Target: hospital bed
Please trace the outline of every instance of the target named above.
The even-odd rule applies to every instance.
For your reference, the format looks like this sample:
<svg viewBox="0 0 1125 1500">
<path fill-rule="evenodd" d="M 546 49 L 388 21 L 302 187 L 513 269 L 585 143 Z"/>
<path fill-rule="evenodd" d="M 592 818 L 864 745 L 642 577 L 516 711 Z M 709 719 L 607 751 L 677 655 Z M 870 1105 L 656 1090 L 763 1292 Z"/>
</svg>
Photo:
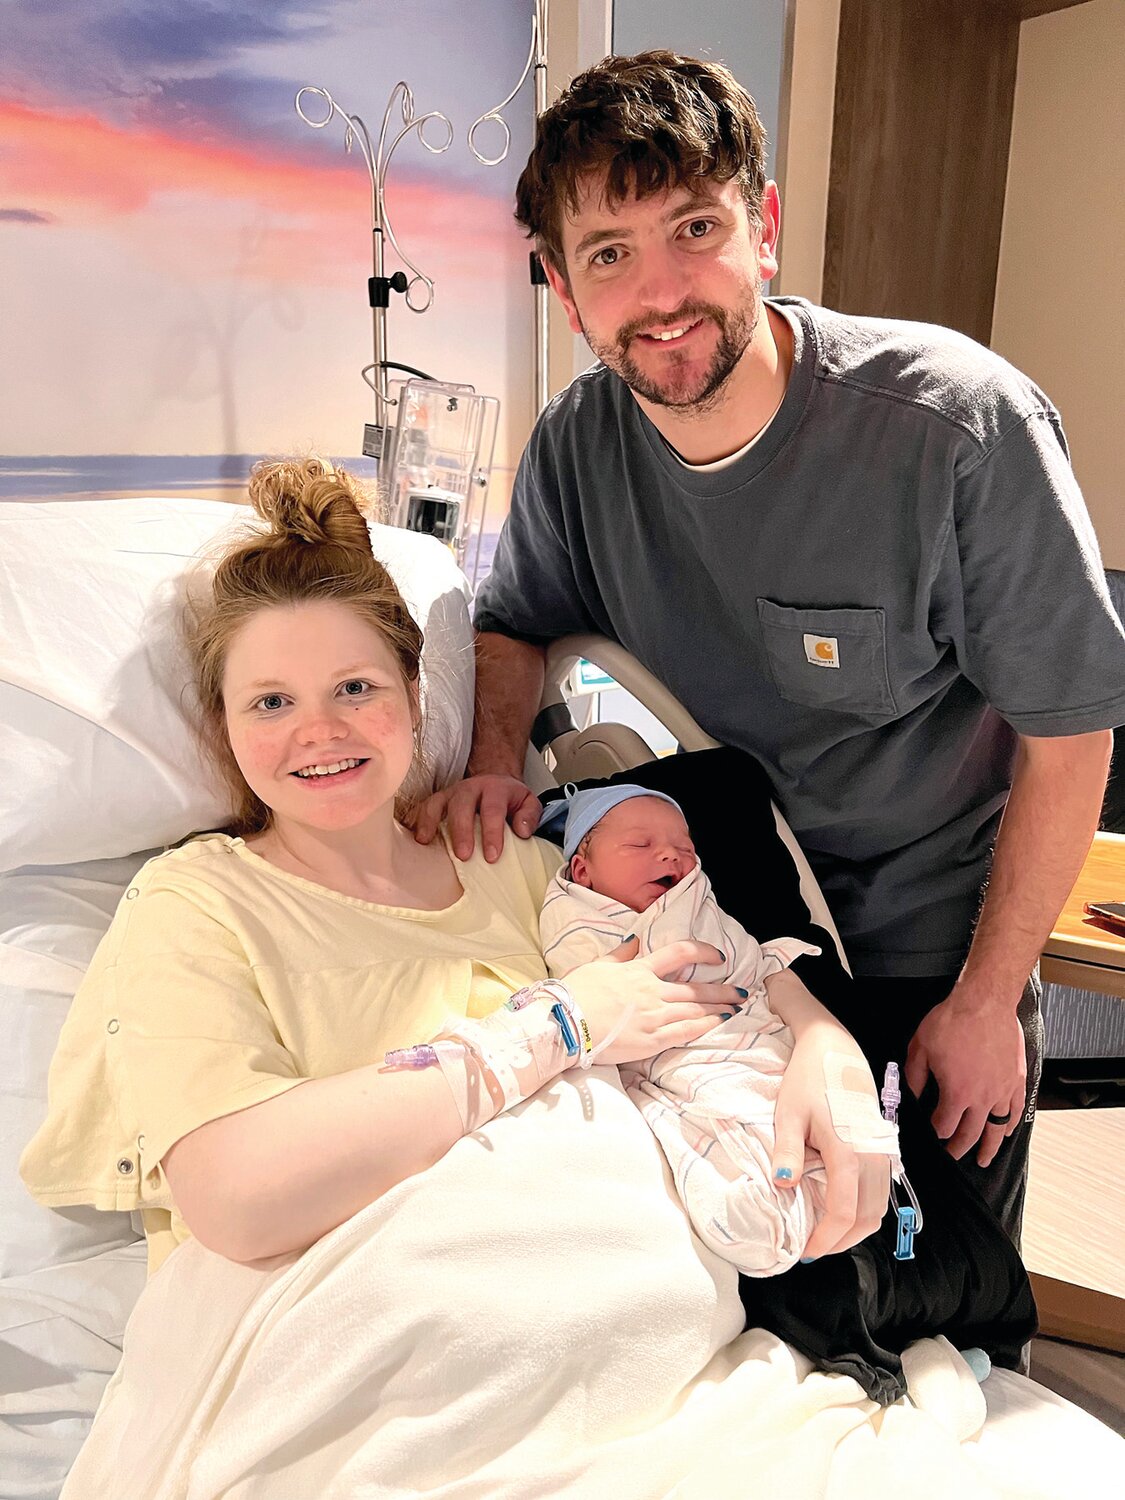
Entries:
<svg viewBox="0 0 1125 1500">
<path fill-rule="evenodd" d="M 0 1500 L 55 1500 L 119 1357 L 126 1322 L 145 1280 L 145 1245 L 135 1216 L 82 1209 L 47 1210 L 29 1199 L 16 1176 L 17 1156 L 45 1113 L 47 1068 L 70 998 L 133 873 L 150 852 L 224 819 L 190 730 L 185 667 L 174 629 L 187 565 L 246 515 L 214 501 L 157 498 L 0 506 L 0 1014 L 4 1022 L 0 1100 Z M 467 614 L 468 588 L 445 548 L 431 538 L 376 527 L 375 544 L 425 633 L 426 754 L 437 785 L 458 775 L 467 754 L 472 714 L 472 637 Z M 688 750 L 714 744 L 654 679 L 612 642 L 582 637 L 558 643 L 549 655 L 545 746 L 552 769 L 535 753 L 527 771 L 538 789 L 584 775 L 604 775 L 652 757 L 641 736 L 620 726 L 567 727 L 558 687 L 579 655 L 596 662 L 653 711 Z M 980 1438 L 999 1470 L 1037 1453 L 1034 1494 L 1070 1496 L 1069 1476 L 1079 1455 L 1118 1482 L 1125 1447 L 1094 1419 L 1019 1375 L 996 1370 L 984 1386 L 990 1417 Z M 807 862 L 776 814 L 801 872 L 802 887 L 815 921 L 835 932 Z"/>
</svg>

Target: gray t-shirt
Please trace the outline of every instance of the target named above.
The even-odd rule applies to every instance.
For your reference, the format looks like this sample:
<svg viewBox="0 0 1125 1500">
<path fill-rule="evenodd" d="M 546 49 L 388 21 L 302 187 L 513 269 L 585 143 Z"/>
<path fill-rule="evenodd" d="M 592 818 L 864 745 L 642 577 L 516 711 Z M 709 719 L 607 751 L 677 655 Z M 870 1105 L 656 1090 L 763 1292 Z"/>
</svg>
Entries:
<svg viewBox="0 0 1125 1500">
<path fill-rule="evenodd" d="M 1039 390 L 1003 360 L 958 334 L 934 327 L 846 317 L 794 299 L 774 299 L 795 332 L 794 366 L 782 406 L 759 442 L 729 468 L 704 473 L 683 467 L 616 375 L 599 365 L 578 378 L 541 415 L 519 467 L 510 515 L 476 606 L 477 627 L 541 642 L 588 630 L 615 638 L 662 680 L 712 736 L 758 757 L 825 890 L 856 974 L 901 976 L 953 974 L 966 953 L 1020 734 L 1054 737 L 1108 728 L 1125 721 L 1125 637 L 1107 595 L 1095 538 L 1070 464 L 1057 413 Z"/>
</svg>

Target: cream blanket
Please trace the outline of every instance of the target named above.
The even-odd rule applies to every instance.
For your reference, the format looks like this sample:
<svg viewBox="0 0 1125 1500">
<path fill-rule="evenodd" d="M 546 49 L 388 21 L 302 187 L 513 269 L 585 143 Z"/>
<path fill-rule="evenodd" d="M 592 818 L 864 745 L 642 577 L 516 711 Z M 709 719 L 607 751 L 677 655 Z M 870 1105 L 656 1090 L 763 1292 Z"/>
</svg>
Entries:
<svg viewBox="0 0 1125 1500">
<path fill-rule="evenodd" d="M 124 1358 L 63 1494 L 65 1500 L 394 1500 L 423 1495 L 448 1500 L 524 1500 L 554 1496 L 622 1500 L 840 1500 L 908 1496 L 920 1500 L 1061 1500 L 1060 1491 L 1035 1487 L 1035 1463 L 983 1464 L 973 1440 L 986 1414 L 982 1395 L 961 1359 L 940 1341 L 917 1344 L 908 1361 L 918 1406 L 875 1407 L 849 1378 L 818 1374 L 775 1337 L 742 1329 L 735 1271 L 694 1239 L 672 1192 L 657 1144 L 608 1067 L 567 1075 L 332 1232 L 298 1259 L 262 1268 L 237 1267 L 191 1241 L 176 1250 L 143 1292 L 126 1334 Z"/>
</svg>

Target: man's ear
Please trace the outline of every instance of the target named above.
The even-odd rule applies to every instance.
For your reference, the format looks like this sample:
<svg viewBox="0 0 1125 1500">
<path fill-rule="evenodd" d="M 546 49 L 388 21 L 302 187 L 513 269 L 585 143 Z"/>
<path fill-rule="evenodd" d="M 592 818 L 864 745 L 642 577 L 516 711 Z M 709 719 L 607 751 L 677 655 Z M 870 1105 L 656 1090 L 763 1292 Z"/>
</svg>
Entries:
<svg viewBox="0 0 1125 1500">
<path fill-rule="evenodd" d="M 781 207 L 778 189 L 775 182 L 769 180 L 765 185 L 761 206 L 761 227 L 759 232 L 758 260 L 762 281 L 769 281 L 779 271 L 778 248 L 781 225 Z"/>
<path fill-rule="evenodd" d="M 548 282 L 565 309 L 572 332 L 576 334 L 583 334 L 584 330 L 571 291 L 569 281 L 564 272 L 560 271 L 544 253 L 541 257 L 541 263 Z"/>
</svg>

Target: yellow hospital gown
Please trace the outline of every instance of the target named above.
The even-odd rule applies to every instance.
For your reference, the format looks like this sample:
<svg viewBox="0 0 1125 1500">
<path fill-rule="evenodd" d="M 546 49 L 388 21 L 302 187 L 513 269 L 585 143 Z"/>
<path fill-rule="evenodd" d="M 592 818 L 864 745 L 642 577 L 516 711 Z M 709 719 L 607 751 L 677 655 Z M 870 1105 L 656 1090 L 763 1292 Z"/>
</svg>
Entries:
<svg viewBox="0 0 1125 1500">
<path fill-rule="evenodd" d="M 50 1068 L 48 1117 L 23 1153 L 19 1171 L 35 1199 L 51 1207 L 88 1203 L 105 1210 L 142 1210 L 152 1272 L 189 1233 L 175 1208 L 160 1161 L 177 1140 L 207 1122 L 262 1102 L 308 1079 L 333 1075 L 380 1060 L 387 1049 L 425 1040 L 438 1031 L 447 1016 L 486 1015 L 514 990 L 546 975 L 538 938 L 539 907 L 561 856 L 551 844 L 508 836 L 501 859 L 489 866 L 478 848 L 469 862 L 454 862 L 464 893 L 452 906 L 436 912 L 387 907 L 344 895 L 274 868 L 238 839 L 211 833 L 146 863 L 124 896 L 73 1003 Z"/>
</svg>

